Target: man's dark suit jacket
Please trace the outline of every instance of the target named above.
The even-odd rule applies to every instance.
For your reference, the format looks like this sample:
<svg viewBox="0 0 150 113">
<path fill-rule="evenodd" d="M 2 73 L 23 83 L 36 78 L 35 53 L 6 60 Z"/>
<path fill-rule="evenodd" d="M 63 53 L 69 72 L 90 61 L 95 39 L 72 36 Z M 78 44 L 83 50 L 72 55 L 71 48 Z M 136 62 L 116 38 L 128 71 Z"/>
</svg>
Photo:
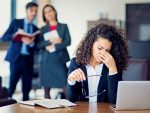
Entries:
<svg viewBox="0 0 150 113">
<path fill-rule="evenodd" d="M 19 58 L 22 45 L 22 42 L 17 42 L 13 40 L 13 35 L 17 32 L 19 28 L 22 29 L 24 29 L 24 19 L 14 19 L 11 23 L 9 27 L 2 37 L 2 41 L 10 41 L 10 46 L 9 46 L 5 60 L 6 60 L 10 62 L 14 62 Z M 33 27 L 33 32 L 37 31 L 38 29 L 34 24 Z M 30 53 L 33 58 L 33 49 L 35 48 L 31 48 L 31 53 Z M 35 39 L 35 43 L 36 41 L 38 39 Z M 36 43 L 35 44 L 36 46 Z"/>
<path fill-rule="evenodd" d="M 113 75 L 109 75 L 108 70 L 109 69 L 105 66 L 107 65 L 103 65 L 103 67 L 101 75 L 102 75 L 99 82 L 98 89 L 98 93 L 102 92 L 102 91 L 106 90 L 106 92 L 102 93 L 103 94 L 97 96 L 97 101 L 100 102 L 106 102 L 115 103 L 116 101 L 117 91 L 118 81 L 121 81 L 122 79 L 122 73 L 118 73 Z M 76 82 L 76 84 L 72 86 L 68 84 L 67 85 L 67 93 L 69 100 L 73 102 L 80 101 L 87 101 L 89 100 L 85 98 L 86 95 L 87 97 L 89 93 L 88 88 L 88 81 L 86 80 L 87 81 L 80 82 Z M 87 75 L 87 73 L 86 66 L 82 65 L 78 65 L 76 62 L 76 58 L 73 58 L 71 61 L 71 63 L 68 71 L 68 75 L 73 71 L 79 68 L 81 68 L 85 75 L 86 77 Z M 83 87 L 86 93 L 86 94 L 87 95 L 83 94 Z"/>
</svg>

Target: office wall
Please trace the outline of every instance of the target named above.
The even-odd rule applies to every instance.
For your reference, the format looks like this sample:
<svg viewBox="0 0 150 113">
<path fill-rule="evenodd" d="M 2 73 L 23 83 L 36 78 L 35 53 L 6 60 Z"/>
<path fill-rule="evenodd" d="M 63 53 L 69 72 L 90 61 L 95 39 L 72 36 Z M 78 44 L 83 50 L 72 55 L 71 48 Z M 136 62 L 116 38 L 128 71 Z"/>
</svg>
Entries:
<svg viewBox="0 0 150 113">
<path fill-rule="evenodd" d="M 128 3 L 149 3 L 150 1 L 150 0 L 51 0 L 51 4 L 54 5 L 58 12 L 58 17 L 60 22 L 63 22 L 68 24 L 72 38 L 72 44 L 68 49 L 71 56 L 72 57 L 76 47 L 79 42 L 86 32 L 87 30 L 87 21 L 90 20 L 95 20 L 100 18 L 100 14 L 103 13 L 105 14 L 108 13 L 108 18 L 113 19 L 121 20 L 125 21 L 125 4 Z"/>
<path fill-rule="evenodd" d="M 6 28 L 9 24 L 10 19 L 11 19 L 10 15 L 11 11 L 10 12 L 11 8 L 10 5 L 11 7 L 11 1 L 9 0 L 0 0 L 0 37 L 1 37 Z"/>
</svg>

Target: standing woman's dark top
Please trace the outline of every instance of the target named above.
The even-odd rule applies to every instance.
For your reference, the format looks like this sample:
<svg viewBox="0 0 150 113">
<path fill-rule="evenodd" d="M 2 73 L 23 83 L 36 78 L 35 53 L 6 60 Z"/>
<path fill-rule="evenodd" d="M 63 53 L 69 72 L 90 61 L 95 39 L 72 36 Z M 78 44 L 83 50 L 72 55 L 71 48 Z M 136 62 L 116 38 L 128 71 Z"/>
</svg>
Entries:
<svg viewBox="0 0 150 113">
<path fill-rule="evenodd" d="M 53 6 L 49 5 L 46 5 L 43 9 L 43 18 L 46 23 L 46 25 L 41 28 L 41 33 L 39 45 L 38 45 L 40 49 L 40 55 L 39 59 L 40 63 L 40 72 L 41 84 L 44 88 L 45 92 L 45 98 L 50 98 L 49 92 L 50 90 L 50 88 L 63 88 L 65 93 L 67 81 L 67 71 L 66 62 L 68 62 L 70 60 L 68 52 L 66 48 L 68 46 L 71 44 L 71 39 L 67 24 L 65 24 L 59 23 L 57 20 L 57 15 L 56 11 Z M 52 31 L 55 30 L 58 32 L 59 37 L 55 37 L 52 41 L 51 39 L 47 41 L 44 40 L 44 36 L 43 35 L 48 32 Z"/>
</svg>

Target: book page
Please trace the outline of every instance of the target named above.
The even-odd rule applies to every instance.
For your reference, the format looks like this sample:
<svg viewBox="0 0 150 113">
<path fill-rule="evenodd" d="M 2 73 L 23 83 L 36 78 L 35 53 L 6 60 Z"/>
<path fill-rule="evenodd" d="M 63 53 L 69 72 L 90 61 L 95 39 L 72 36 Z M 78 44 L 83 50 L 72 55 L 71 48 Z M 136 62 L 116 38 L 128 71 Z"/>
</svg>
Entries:
<svg viewBox="0 0 150 113">
<path fill-rule="evenodd" d="M 77 105 L 65 99 L 55 99 L 57 100 L 49 99 L 46 99 L 36 102 L 36 104 L 50 109 L 53 108 L 67 107 L 75 106 Z"/>
<path fill-rule="evenodd" d="M 59 108 L 60 107 L 58 103 L 54 100 L 50 100 L 46 99 L 48 100 L 43 100 L 36 103 L 37 105 L 47 108 L 51 109 L 54 108 Z"/>
<path fill-rule="evenodd" d="M 13 35 L 13 39 L 18 42 L 21 42 L 21 38 L 24 37 L 31 38 L 39 34 L 40 34 L 40 30 L 38 30 L 32 34 L 26 32 L 22 29 L 18 29 L 18 31 Z"/>
<path fill-rule="evenodd" d="M 17 29 L 19 30 L 15 33 L 14 38 L 18 35 L 30 36 L 32 35 L 26 32 L 22 29 Z"/>
<path fill-rule="evenodd" d="M 58 102 L 60 106 L 68 106 L 66 107 L 72 106 L 76 106 L 76 104 L 69 101 L 70 100 L 62 99 L 57 99 L 56 102 L 57 100 L 57 104 Z"/>
<path fill-rule="evenodd" d="M 41 32 L 42 31 L 38 30 L 31 35 L 34 36 L 35 36 L 41 33 Z"/>
<path fill-rule="evenodd" d="M 34 103 L 36 103 L 41 100 L 31 100 L 27 101 L 21 101 L 18 103 L 31 106 L 35 106 L 36 104 Z"/>
<path fill-rule="evenodd" d="M 57 100 L 53 99 L 43 99 L 41 100 L 36 100 L 22 101 L 18 103 L 22 104 L 32 106 L 38 105 L 39 106 L 51 109 L 54 108 L 68 107 L 72 107 L 77 105 L 76 104 L 69 101 L 65 99 L 55 99 Z"/>
<path fill-rule="evenodd" d="M 40 34 L 40 30 L 38 30 L 35 32 L 31 34 L 26 32 L 22 29 L 17 29 L 19 30 L 15 33 L 14 38 L 18 35 L 27 36 L 28 37 L 32 37 L 37 35 Z"/>
</svg>

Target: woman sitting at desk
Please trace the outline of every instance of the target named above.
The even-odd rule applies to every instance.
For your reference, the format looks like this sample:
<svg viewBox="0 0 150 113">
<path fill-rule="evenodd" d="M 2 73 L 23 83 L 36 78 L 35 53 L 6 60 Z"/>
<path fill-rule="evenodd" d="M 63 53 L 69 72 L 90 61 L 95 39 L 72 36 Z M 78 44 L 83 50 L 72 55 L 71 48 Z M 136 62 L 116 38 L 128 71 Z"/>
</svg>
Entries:
<svg viewBox="0 0 150 113">
<path fill-rule="evenodd" d="M 95 27 L 90 29 L 79 45 L 76 51 L 76 58 L 72 58 L 70 66 L 68 72 L 68 76 L 67 93 L 69 100 L 73 102 L 85 100 L 87 100 L 90 102 L 108 102 L 115 103 L 116 101 L 117 89 L 118 81 L 122 81 L 122 72 L 127 68 L 128 60 L 128 48 L 126 39 L 123 32 L 116 27 L 103 24 L 100 24 Z"/>
</svg>

